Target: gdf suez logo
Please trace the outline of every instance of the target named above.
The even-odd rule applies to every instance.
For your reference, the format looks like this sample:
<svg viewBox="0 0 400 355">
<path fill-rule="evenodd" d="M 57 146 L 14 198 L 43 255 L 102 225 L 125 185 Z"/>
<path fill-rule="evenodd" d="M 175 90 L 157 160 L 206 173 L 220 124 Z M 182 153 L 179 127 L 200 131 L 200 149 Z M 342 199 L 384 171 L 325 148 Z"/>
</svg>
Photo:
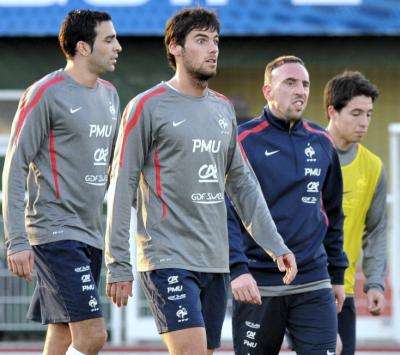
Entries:
<svg viewBox="0 0 400 355">
<path fill-rule="evenodd" d="M 198 182 L 203 183 L 217 183 L 218 179 L 217 168 L 215 164 L 205 164 L 200 167 L 200 168 L 198 172 L 199 178 Z"/>
</svg>

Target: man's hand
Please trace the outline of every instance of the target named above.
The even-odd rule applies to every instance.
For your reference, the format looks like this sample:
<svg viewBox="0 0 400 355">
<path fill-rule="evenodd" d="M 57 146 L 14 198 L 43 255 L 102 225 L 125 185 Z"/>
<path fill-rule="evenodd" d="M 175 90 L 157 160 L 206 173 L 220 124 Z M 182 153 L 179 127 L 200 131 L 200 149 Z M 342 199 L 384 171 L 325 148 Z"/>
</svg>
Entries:
<svg viewBox="0 0 400 355">
<path fill-rule="evenodd" d="M 232 281 L 231 282 L 231 287 L 233 295 L 236 301 L 241 302 L 253 304 L 261 305 L 261 297 L 257 285 L 256 281 L 250 273 L 246 273 L 239 276 Z"/>
<path fill-rule="evenodd" d="M 7 256 L 7 261 L 9 270 L 14 274 L 22 278 L 23 278 L 29 282 L 32 280 L 33 271 L 34 267 L 34 256 L 33 251 L 29 250 L 25 250 Z"/>
<path fill-rule="evenodd" d="M 337 311 L 337 313 L 340 313 L 342 310 L 343 305 L 345 298 L 345 292 L 344 285 L 332 285 L 332 288 L 334 293 Z"/>
<path fill-rule="evenodd" d="M 294 279 L 297 274 L 297 265 L 295 259 L 295 257 L 293 253 L 288 253 L 290 254 L 285 254 L 281 256 L 277 257 L 276 262 L 278 267 L 281 272 L 286 272 L 283 278 L 283 282 L 287 285 L 291 283 Z"/>
<path fill-rule="evenodd" d="M 106 295 L 111 299 L 113 303 L 119 307 L 127 305 L 129 296 L 130 297 L 132 297 L 132 281 L 121 281 L 123 282 L 107 283 L 106 288 Z"/>
<path fill-rule="evenodd" d="M 374 288 L 370 288 L 367 292 L 367 302 L 368 310 L 370 314 L 376 316 L 380 315 L 384 308 L 385 304 L 385 297 L 383 293 L 380 289 Z"/>
</svg>

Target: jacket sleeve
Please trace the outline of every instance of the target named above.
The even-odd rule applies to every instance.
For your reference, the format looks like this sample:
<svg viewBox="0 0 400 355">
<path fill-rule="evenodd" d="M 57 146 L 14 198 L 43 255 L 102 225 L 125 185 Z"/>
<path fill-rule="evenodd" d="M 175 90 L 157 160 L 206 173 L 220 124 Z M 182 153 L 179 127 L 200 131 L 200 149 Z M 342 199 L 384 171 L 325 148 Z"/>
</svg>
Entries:
<svg viewBox="0 0 400 355">
<path fill-rule="evenodd" d="M 136 204 L 136 198 L 140 175 L 145 162 L 151 142 L 151 115 L 149 109 L 141 104 L 139 98 L 134 98 L 127 106 L 124 111 L 117 139 L 112 166 L 110 185 L 108 190 L 107 213 L 107 223 L 105 239 L 105 259 L 107 270 L 107 283 L 133 280 L 132 267 L 130 257 L 130 237 L 129 233 L 131 214 L 131 207 Z"/>
<path fill-rule="evenodd" d="M 233 207 L 231 202 L 227 196 L 225 196 L 225 200 L 227 208 L 227 222 L 228 226 L 229 246 L 230 276 L 231 274 L 231 280 L 232 280 L 245 273 L 249 273 L 248 263 L 248 259 L 245 253 L 243 240 L 245 231 L 242 229 L 242 225 L 238 217 L 236 212 Z"/>
<path fill-rule="evenodd" d="M 228 156 L 228 165 L 226 173 L 226 190 L 245 228 L 259 246 L 274 259 L 279 256 L 290 253 L 278 231 L 272 218 L 258 182 L 253 171 L 241 152 L 237 140 L 237 134 L 236 123 L 233 123 L 233 131 Z"/>
<path fill-rule="evenodd" d="M 48 101 L 46 97 L 46 92 L 43 96 L 37 95 L 38 87 L 33 84 L 24 94 L 21 99 L 13 121 L 10 138 L 5 159 L 3 171 L 2 182 L 3 202 L 2 206 L 4 222 L 4 233 L 8 256 L 9 255 L 25 250 L 29 250 L 30 248 L 25 227 L 25 218 L 24 214 L 25 206 L 25 190 L 27 177 L 29 170 L 29 166 L 34 160 L 40 149 L 51 149 L 43 145 L 49 135 L 50 129 L 50 117 Z"/>
<path fill-rule="evenodd" d="M 385 170 L 382 168 L 380 177 L 370 206 L 367 213 L 365 231 L 363 237 L 363 252 L 362 267 L 366 280 L 364 287 L 364 291 L 366 292 L 371 288 L 378 288 L 384 291 L 384 279 L 386 274 L 387 254 L 387 219 L 386 196 L 387 186 Z"/>
<path fill-rule="evenodd" d="M 332 158 L 324 184 L 322 192 L 322 209 L 325 210 L 328 225 L 326 235 L 324 239 L 324 245 L 328 258 L 328 271 L 330 275 L 332 284 L 344 285 L 344 272 L 348 265 L 347 258 L 343 250 L 343 225 L 344 217 L 342 207 L 343 184 L 340 163 L 336 151 L 332 147 Z"/>
</svg>

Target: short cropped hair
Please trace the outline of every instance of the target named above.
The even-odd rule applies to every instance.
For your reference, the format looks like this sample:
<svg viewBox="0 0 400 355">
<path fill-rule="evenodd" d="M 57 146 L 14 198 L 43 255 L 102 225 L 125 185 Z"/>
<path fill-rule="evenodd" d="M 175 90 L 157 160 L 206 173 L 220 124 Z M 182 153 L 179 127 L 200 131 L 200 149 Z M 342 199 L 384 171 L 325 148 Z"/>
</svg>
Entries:
<svg viewBox="0 0 400 355">
<path fill-rule="evenodd" d="M 379 94 L 377 87 L 368 80 L 358 71 L 345 71 L 342 73 L 337 75 L 327 82 L 324 91 L 324 104 L 327 117 L 329 120 L 328 107 L 331 106 L 339 113 L 355 96 L 363 96 L 370 97 L 373 103 L 378 98 Z"/>
<path fill-rule="evenodd" d="M 264 84 L 269 84 L 271 81 L 271 74 L 273 70 L 285 64 L 292 63 L 298 63 L 305 67 L 305 64 L 301 58 L 291 55 L 287 55 L 285 56 L 281 56 L 277 58 L 276 58 L 267 64 L 265 71 L 264 80 Z"/>
<path fill-rule="evenodd" d="M 108 13 L 89 10 L 73 10 L 66 16 L 61 25 L 58 37 L 60 46 L 67 59 L 70 59 L 74 57 L 76 53 L 76 46 L 79 41 L 83 41 L 89 44 L 93 51 L 93 45 L 97 34 L 95 29 L 98 24 L 105 21 L 111 21 L 111 17 Z"/>
<path fill-rule="evenodd" d="M 196 8 L 192 8 L 184 9 L 178 12 L 167 21 L 165 32 L 164 41 L 166 49 L 167 58 L 170 66 L 175 70 L 176 68 L 176 61 L 174 56 L 169 51 L 169 44 L 174 43 L 181 46 L 184 46 L 187 35 L 193 30 L 205 30 L 216 31 L 219 35 L 220 31 L 220 24 L 216 14 L 213 12 L 200 7 Z"/>
</svg>

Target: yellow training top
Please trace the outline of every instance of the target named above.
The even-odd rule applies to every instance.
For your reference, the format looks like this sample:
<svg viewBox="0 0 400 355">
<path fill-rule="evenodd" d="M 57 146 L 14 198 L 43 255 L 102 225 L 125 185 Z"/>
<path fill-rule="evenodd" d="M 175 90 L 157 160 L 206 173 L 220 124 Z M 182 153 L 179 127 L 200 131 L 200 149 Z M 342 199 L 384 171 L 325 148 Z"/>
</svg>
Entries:
<svg viewBox="0 0 400 355">
<path fill-rule="evenodd" d="M 349 266 L 345 272 L 345 292 L 350 295 L 354 294 L 356 267 L 357 263 L 362 247 L 362 239 L 365 227 L 366 216 L 374 195 L 378 182 L 381 173 L 382 165 L 380 158 L 375 155 L 362 145 L 358 143 L 358 149 L 355 159 L 348 165 L 342 166 L 343 184 L 343 211 L 345 216 L 344 227 L 344 251 L 346 252 L 349 262 Z"/>
</svg>

